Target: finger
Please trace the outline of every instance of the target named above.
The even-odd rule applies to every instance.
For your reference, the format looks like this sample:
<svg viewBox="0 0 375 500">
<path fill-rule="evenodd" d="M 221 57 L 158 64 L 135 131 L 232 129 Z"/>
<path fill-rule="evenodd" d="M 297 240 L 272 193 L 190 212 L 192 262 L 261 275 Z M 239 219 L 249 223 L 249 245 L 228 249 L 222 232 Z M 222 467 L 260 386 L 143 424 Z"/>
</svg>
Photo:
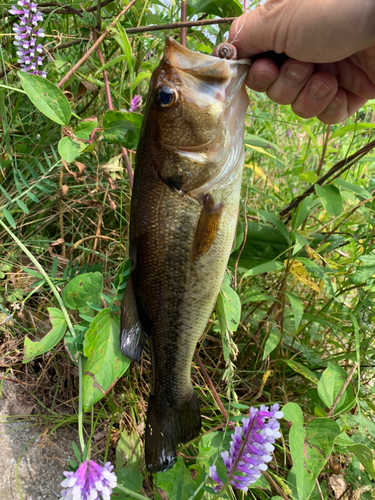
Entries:
<svg viewBox="0 0 375 500">
<path fill-rule="evenodd" d="M 255 61 L 251 65 L 246 81 L 246 85 L 253 90 L 260 92 L 266 92 L 270 86 L 277 78 L 279 74 L 279 68 L 273 61 L 269 59 L 262 58 Z"/>
<path fill-rule="evenodd" d="M 330 64 L 319 64 L 317 67 L 318 70 L 327 71 L 333 74 L 336 78 L 340 87 L 366 100 L 375 98 L 375 85 L 363 70 L 354 63 L 356 57 L 352 55 L 352 58 L 343 60 Z"/>
<path fill-rule="evenodd" d="M 368 101 L 348 91 L 339 88 L 335 96 L 323 112 L 316 117 L 325 124 L 334 124 L 346 120 L 350 116 L 351 116 Z"/>
<path fill-rule="evenodd" d="M 309 118 L 322 114 L 336 94 L 338 89 L 338 83 L 335 77 L 331 74 L 327 72 L 317 72 L 312 75 L 292 104 L 292 111 L 302 118 Z"/>
<path fill-rule="evenodd" d="M 270 87 L 267 92 L 268 97 L 278 104 L 290 104 L 294 102 L 299 94 L 314 71 L 314 65 L 311 63 L 300 62 L 293 59 L 289 59 L 281 66 L 278 77 Z"/>
</svg>

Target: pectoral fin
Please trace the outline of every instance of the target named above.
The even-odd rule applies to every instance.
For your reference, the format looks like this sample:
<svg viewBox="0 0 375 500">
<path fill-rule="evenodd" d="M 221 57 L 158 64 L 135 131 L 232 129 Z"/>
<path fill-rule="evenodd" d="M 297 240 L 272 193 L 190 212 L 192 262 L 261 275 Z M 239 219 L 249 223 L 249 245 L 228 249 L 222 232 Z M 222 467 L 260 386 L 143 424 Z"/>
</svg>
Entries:
<svg viewBox="0 0 375 500">
<path fill-rule="evenodd" d="M 120 341 L 120 345 L 122 353 L 131 360 L 138 362 L 145 343 L 147 339 L 147 335 L 144 330 L 138 314 L 131 278 L 129 278 L 122 301 L 121 308 L 121 318 Z"/>
<path fill-rule="evenodd" d="M 207 253 L 215 241 L 219 230 L 221 215 L 223 206 L 221 202 L 215 204 L 210 195 L 205 195 L 203 199 L 203 207 L 197 226 L 193 246 L 192 257 L 194 264 L 201 257 Z"/>
</svg>

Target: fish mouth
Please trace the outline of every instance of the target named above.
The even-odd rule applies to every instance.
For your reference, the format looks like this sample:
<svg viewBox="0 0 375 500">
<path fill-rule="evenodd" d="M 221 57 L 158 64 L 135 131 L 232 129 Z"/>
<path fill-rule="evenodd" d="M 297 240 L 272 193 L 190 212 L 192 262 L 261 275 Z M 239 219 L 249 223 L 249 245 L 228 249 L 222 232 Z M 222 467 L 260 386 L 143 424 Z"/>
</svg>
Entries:
<svg viewBox="0 0 375 500">
<path fill-rule="evenodd" d="M 225 61 L 234 66 L 251 66 L 251 59 L 249 58 L 231 60 L 218 58 L 218 57 L 194 51 L 188 48 L 183 46 L 170 36 L 166 36 L 165 41 L 165 55 L 173 66 L 186 71 L 191 70 L 202 70 L 202 67 L 207 66 L 214 65 L 221 61 Z"/>
</svg>

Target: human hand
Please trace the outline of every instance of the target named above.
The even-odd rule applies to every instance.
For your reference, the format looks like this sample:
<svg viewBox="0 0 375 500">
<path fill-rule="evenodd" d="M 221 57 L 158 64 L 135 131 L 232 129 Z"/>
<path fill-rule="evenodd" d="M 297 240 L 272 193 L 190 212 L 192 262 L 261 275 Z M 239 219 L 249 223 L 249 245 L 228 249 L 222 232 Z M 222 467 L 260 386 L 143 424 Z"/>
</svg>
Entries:
<svg viewBox="0 0 375 500">
<path fill-rule="evenodd" d="M 370 99 L 375 98 L 375 0 L 362 0 L 355 2 L 351 0 L 268 0 L 269 1 L 235 20 L 230 29 L 229 42 L 236 46 L 239 57 L 246 57 L 270 51 L 287 54 L 288 58 L 279 68 L 271 59 L 261 58 L 255 60 L 250 68 L 246 83 L 251 89 L 267 93 L 268 97 L 279 104 L 290 104 L 295 113 L 304 118 L 316 117 L 324 123 L 331 124 L 344 120 L 353 114 Z"/>
</svg>

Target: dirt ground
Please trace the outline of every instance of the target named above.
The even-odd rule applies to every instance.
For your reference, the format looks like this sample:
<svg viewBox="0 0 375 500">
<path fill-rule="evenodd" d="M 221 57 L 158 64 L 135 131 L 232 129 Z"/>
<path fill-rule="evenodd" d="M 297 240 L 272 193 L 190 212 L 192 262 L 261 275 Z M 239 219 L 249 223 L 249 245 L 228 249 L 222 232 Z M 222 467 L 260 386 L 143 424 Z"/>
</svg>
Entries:
<svg viewBox="0 0 375 500">
<path fill-rule="evenodd" d="M 74 430 L 65 428 L 57 431 L 51 436 L 43 433 L 31 415 L 26 420 L 8 418 L 13 415 L 31 414 L 30 406 L 22 401 L 22 391 L 19 384 L 4 379 L 0 394 L 0 500 L 55 500 L 60 497 L 60 484 L 63 479 L 62 472 L 67 469 L 69 458 L 74 458 L 71 444 L 73 439 L 76 439 Z M 0 372 L 0 377 L 5 375 Z"/>
</svg>

